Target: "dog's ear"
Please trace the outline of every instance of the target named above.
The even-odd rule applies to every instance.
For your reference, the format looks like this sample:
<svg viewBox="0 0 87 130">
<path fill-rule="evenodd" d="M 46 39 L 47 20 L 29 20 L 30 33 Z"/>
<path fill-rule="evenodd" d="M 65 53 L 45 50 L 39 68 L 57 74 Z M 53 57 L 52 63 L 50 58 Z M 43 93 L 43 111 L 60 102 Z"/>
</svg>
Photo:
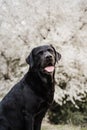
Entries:
<svg viewBox="0 0 87 130">
<path fill-rule="evenodd" d="M 26 61 L 30 66 L 32 68 L 34 64 L 33 54 L 33 50 L 28 57 L 27 56 Z"/>
<path fill-rule="evenodd" d="M 52 46 L 54 45 L 49 45 L 54 49 L 55 55 L 56 57 L 55 58 L 57 63 L 61 58 L 61 54 L 55 50 L 56 49 Z"/>
<path fill-rule="evenodd" d="M 61 54 L 57 52 L 56 53 L 56 62 L 58 62 L 61 58 Z"/>
</svg>

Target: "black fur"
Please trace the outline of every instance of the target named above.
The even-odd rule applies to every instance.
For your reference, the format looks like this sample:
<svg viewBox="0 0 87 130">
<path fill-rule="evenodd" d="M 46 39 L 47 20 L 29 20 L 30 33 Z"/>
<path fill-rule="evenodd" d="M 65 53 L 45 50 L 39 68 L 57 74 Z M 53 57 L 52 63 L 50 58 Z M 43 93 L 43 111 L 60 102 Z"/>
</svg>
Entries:
<svg viewBox="0 0 87 130">
<path fill-rule="evenodd" d="M 44 45 L 46 46 L 41 46 L 33 49 L 32 51 L 26 60 L 27 62 L 30 66 L 29 70 L 22 80 L 13 87 L 10 91 L 3 99 L 0 104 L 0 130 L 40 130 L 42 120 L 48 108 L 49 108 L 53 101 L 55 87 L 54 89 L 54 83 L 55 83 L 54 79 L 55 69 L 54 72 L 50 73 L 44 71 L 44 67 L 45 67 L 51 64 L 55 66 L 56 62 L 60 59 L 60 54 L 57 52 L 56 51 L 52 45 L 50 46 Z"/>
</svg>

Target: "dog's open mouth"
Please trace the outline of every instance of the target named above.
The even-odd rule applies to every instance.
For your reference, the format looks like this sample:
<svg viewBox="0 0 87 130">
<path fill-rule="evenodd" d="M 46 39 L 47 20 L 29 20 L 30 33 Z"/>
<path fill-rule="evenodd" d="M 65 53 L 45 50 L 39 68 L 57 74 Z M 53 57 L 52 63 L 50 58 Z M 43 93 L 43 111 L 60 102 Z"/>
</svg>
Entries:
<svg viewBox="0 0 87 130">
<path fill-rule="evenodd" d="M 55 67 L 53 63 L 48 63 L 44 68 L 45 71 L 49 73 L 52 73 L 54 71 Z"/>
<path fill-rule="evenodd" d="M 50 73 L 53 72 L 55 67 L 53 66 L 48 66 L 44 68 L 45 71 Z"/>
</svg>

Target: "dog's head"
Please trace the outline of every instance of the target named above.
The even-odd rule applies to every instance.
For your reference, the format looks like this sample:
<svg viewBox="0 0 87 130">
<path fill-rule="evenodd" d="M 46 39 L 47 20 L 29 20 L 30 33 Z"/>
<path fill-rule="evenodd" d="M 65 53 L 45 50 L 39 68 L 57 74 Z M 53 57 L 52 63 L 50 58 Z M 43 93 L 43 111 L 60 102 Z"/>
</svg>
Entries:
<svg viewBox="0 0 87 130">
<path fill-rule="evenodd" d="M 56 62 L 58 62 L 60 60 L 61 56 L 55 49 L 52 45 L 43 45 L 45 46 L 40 46 L 33 49 L 30 54 L 27 58 L 26 61 L 30 66 L 30 68 L 34 69 L 38 69 L 38 72 L 39 70 L 44 72 L 45 73 L 52 73 L 54 71 Z"/>
</svg>

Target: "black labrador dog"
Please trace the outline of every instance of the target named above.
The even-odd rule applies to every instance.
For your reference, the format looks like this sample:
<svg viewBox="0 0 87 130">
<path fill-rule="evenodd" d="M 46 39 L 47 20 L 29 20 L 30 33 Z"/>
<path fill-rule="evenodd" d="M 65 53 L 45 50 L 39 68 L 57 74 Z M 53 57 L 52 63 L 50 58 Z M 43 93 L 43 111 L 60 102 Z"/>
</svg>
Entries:
<svg viewBox="0 0 87 130">
<path fill-rule="evenodd" d="M 30 66 L 29 70 L 27 73 L 20 82 L 15 85 L 10 91 L 3 99 L 0 104 L 0 130 L 40 130 L 43 117 L 44 117 L 47 110 L 49 108 L 53 101 L 54 93 L 55 88 L 54 87 L 55 82 L 54 79 L 55 69 L 55 65 L 58 60 L 60 60 L 61 56 L 54 48 L 52 45 L 43 45 L 45 46 L 41 46 L 34 48 L 26 60 L 27 62 Z"/>
</svg>

